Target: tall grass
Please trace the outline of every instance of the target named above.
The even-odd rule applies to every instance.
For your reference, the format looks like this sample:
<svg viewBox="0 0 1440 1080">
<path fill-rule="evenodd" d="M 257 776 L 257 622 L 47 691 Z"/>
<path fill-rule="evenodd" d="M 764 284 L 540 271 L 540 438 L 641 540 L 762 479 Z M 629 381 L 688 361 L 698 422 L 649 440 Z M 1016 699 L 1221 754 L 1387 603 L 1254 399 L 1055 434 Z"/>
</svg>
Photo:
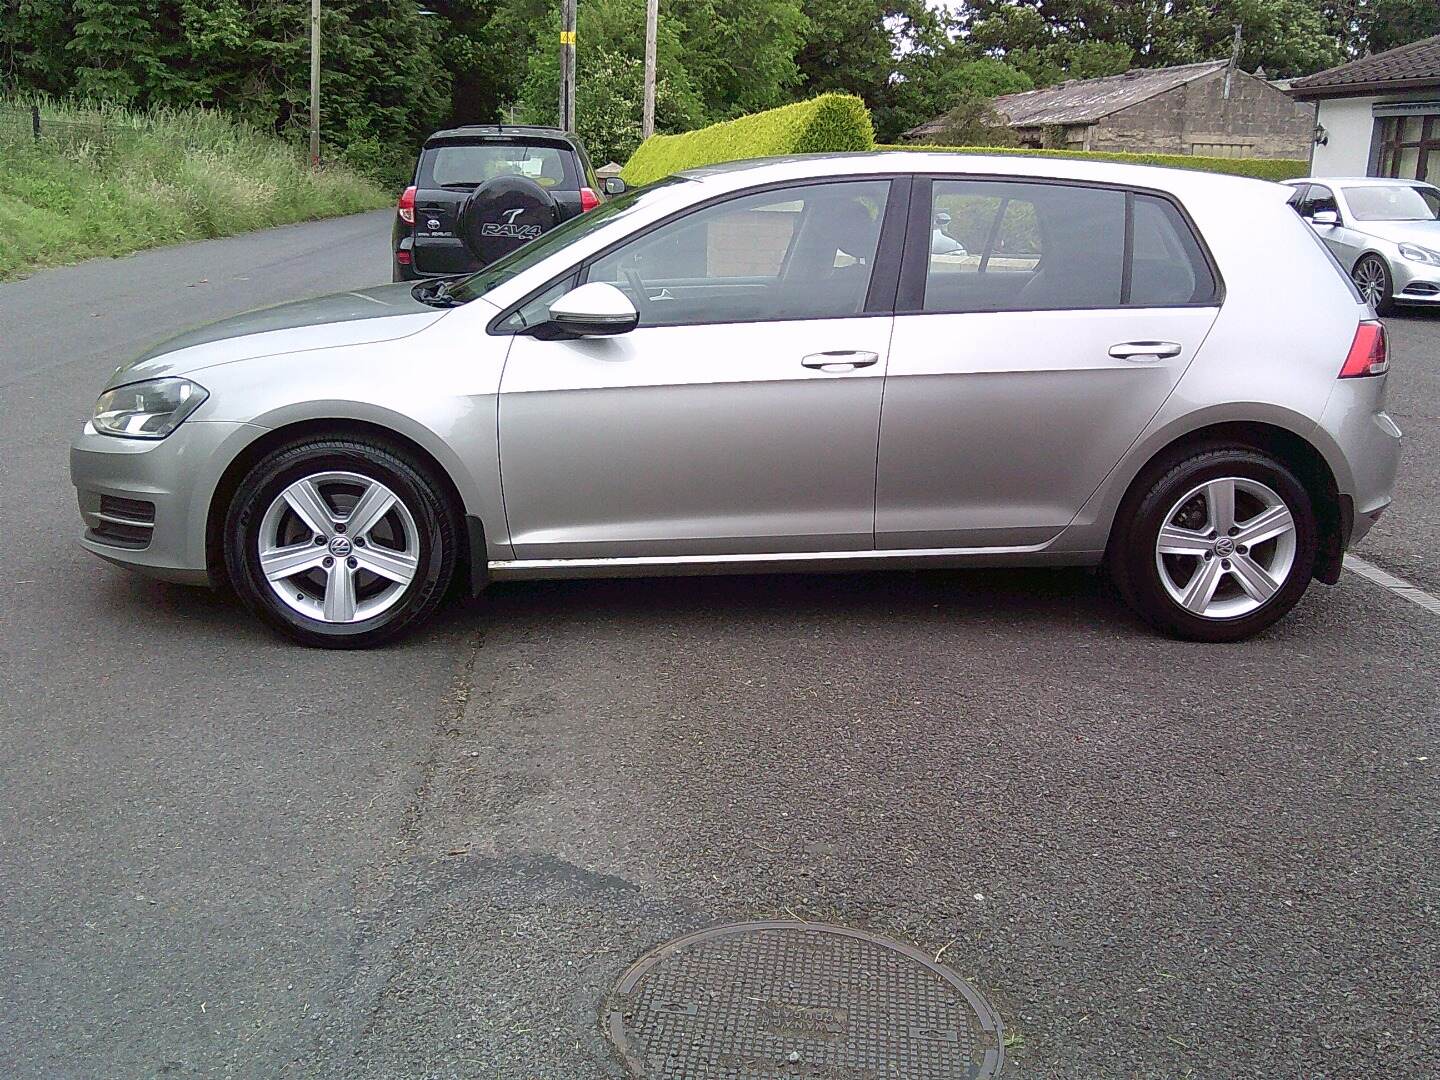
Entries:
<svg viewBox="0 0 1440 1080">
<path fill-rule="evenodd" d="M 157 245 L 229 235 L 268 226 L 355 212 L 386 205 L 390 197 L 379 185 L 340 165 L 313 171 L 297 147 L 216 113 L 197 109 L 137 112 L 116 107 L 54 103 L 42 104 L 42 139 L 34 141 L 27 116 L 29 103 L 0 98 L 0 279 L 22 276 L 36 268 L 96 256 L 114 256 Z"/>
</svg>

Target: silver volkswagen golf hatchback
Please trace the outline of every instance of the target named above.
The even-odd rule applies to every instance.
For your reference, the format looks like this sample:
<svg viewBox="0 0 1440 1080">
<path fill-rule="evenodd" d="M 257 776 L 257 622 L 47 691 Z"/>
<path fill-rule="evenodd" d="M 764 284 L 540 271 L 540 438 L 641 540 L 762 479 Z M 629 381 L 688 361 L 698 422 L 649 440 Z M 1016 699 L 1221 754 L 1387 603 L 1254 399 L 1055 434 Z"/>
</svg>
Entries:
<svg viewBox="0 0 1440 1080">
<path fill-rule="evenodd" d="M 1367 532 L 1390 501 L 1401 434 L 1385 410 L 1387 346 L 1385 330 L 1276 184 L 1194 172 L 1039 158 L 886 153 L 782 159 L 700 169 L 610 200 L 468 278 L 371 288 L 257 311 L 171 339 L 113 373 L 70 453 L 87 548 L 107 560 L 170 580 L 230 585 L 261 619 L 304 644 L 371 646 L 419 626 L 448 596 L 503 579 L 888 567 L 1104 564 L 1135 611 L 1160 630 L 1192 640 L 1236 641 L 1269 626 L 1298 602 L 1311 580 L 1337 581 L 1344 551 Z"/>
</svg>

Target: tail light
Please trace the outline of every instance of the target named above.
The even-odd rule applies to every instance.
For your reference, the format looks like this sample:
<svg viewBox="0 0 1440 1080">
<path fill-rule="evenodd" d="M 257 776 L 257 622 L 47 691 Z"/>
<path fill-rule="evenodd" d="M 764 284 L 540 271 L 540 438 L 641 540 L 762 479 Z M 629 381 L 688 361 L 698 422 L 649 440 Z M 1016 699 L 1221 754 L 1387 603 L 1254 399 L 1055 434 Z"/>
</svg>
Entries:
<svg viewBox="0 0 1440 1080">
<path fill-rule="evenodd" d="M 401 220 L 407 224 L 413 225 L 415 221 L 415 204 L 417 188 L 413 185 L 406 188 L 400 197 L 397 206 L 398 213 Z"/>
<path fill-rule="evenodd" d="M 1367 320 L 1359 323 L 1347 357 L 1338 377 L 1342 379 L 1382 375 L 1388 370 L 1388 340 L 1384 325 L 1378 321 Z"/>
<path fill-rule="evenodd" d="M 591 189 L 587 187 L 582 187 L 580 191 L 581 208 L 582 212 L 586 212 L 600 206 L 600 201 L 596 193 Z"/>
</svg>

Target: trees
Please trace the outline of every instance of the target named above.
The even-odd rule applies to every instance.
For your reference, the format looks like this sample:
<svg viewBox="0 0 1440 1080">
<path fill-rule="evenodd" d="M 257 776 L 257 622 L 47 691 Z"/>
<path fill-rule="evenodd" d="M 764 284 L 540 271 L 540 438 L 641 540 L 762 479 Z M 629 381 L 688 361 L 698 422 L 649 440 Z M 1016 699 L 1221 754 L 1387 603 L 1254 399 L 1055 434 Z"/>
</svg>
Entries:
<svg viewBox="0 0 1440 1080">
<path fill-rule="evenodd" d="M 985 53 L 1004 57 L 1040 83 L 1053 82 L 1058 77 L 1089 77 L 1123 70 L 1122 62 L 1144 67 L 1166 66 L 1229 57 L 1236 25 L 1243 27 L 1241 66 L 1250 71 L 1262 65 L 1270 74 L 1304 75 L 1339 62 L 1345 55 L 1323 12 L 1323 0 L 969 0 L 960 23 L 969 40 Z"/>
<path fill-rule="evenodd" d="M 309 0 L 14 0 L 17 16 L 0 24 L 0 88 L 131 104 L 140 107 L 199 104 L 231 109 L 257 125 L 280 132 L 303 126 L 308 114 Z M 384 144 L 409 146 L 417 135 L 440 123 L 449 111 L 449 77 L 436 49 L 438 33 L 412 0 L 325 0 L 322 133 L 331 145 L 367 135 Z"/>
<path fill-rule="evenodd" d="M 1243 27 L 1241 66 L 1296 76 L 1440 31 L 1440 4 L 1433 0 L 969 0 L 938 11 L 926 0 L 662 0 L 659 55 L 661 131 L 692 126 L 832 91 L 852 92 L 867 102 L 882 140 L 949 111 L 983 117 L 982 103 L 993 96 L 1065 80 L 1229 56 L 1236 25 Z M 302 132 L 308 113 L 308 0 L 0 0 L 0 92 L 111 99 L 139 106 L 197 103 L 229 110 L 269 129 Z M 323 136 L 334 147 L 364 140 L 368 152 L 410 153 L 419 135 L 444 123 L 487 123 L 508 117 L 510 108 L 536 122 L 555 122 L 557 0 L 422 0 L 434 16 L 422 15 L 420 0 L 324 0 Z M 622 157 L 638 135 L 644 0 L 579 0 L 579 124 L 600 155 Z"/>
<path fill-rule="evenodd" d="M 891 84 L 883 105 L 873 112 L 878 141 L 894 142 L 908 129 L 943 114 L 954 114 L 954 126 L 966 125 L 979 138 L 988 122 L 989 101 L 996 96 L 1031 89 L 1033 84 L 1028 76 L 1005 62 L 991 58 L 964 59 L 950 46 L 931 53 L 913 55 L 902 62 L 901 73 Z"/>
<path fill-rule="evenodd" d="M 1370 0 L 1361 10 L 1361 43 L 1366 52 L 1378 52 L 1440 33 L 1440 4 L 1433 0 Z"/>
<path fill-rule="evenodd" d="M 793 91 L 801 79 L 795 60 L 809 25 L 799 0 L 663 0 L 662 22 L 673 22 L 684 45 L 681 61 L 695 86 L 708 120 L 719 120 L 784 104 L 794 99 Z"/>
<path fill-rule="evenodd" d="M 643 70 L 645 0 L 585 0 L 577 9 L 577 60 L 576 127 L 597 163 L 607 160 L 625 161 L 640 141 Z M 705 107 L 685 65 L 680 28 L 674 20 L 661 19 L 657 34 L 657 130 L 681 131 L 708 121 Z M 557 50 L 533 49 L 516 101 L 521 122 L 553 125 L 558 117 L 559 61 Z M 559 29 L 558 9 L 550 15 L 545 36 L 553 40 Z"/>
</svg>

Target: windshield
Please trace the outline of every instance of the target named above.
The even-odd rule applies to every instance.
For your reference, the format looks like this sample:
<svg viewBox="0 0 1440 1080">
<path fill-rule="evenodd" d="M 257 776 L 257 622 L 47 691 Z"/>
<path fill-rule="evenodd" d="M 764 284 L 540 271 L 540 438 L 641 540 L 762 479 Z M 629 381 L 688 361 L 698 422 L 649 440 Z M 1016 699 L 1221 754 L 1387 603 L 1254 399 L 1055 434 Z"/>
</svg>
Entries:
<svg viewBox="0 0 1440 1080">
<path fill-rule="evenodd" d="M 640 207 L 657 192 L 677 182 L 689 182 L 679 177 L 672 177 L 611 198 L 594 209 L 568 220 L 479 271 L 454 283 L 448 291 L 448 299 L 464 303 L 481 296 L 597 229 Z"/>
<path fill-rule="evenodd" d="M 1354 219 L 1361 221 L 1421 221 L 1436 220 L 1440 215 L 1440 190 L 1398 184 L 1394 185 L 1369 185 L 1344 188 L 1346 199 Z"/>
</svg>

